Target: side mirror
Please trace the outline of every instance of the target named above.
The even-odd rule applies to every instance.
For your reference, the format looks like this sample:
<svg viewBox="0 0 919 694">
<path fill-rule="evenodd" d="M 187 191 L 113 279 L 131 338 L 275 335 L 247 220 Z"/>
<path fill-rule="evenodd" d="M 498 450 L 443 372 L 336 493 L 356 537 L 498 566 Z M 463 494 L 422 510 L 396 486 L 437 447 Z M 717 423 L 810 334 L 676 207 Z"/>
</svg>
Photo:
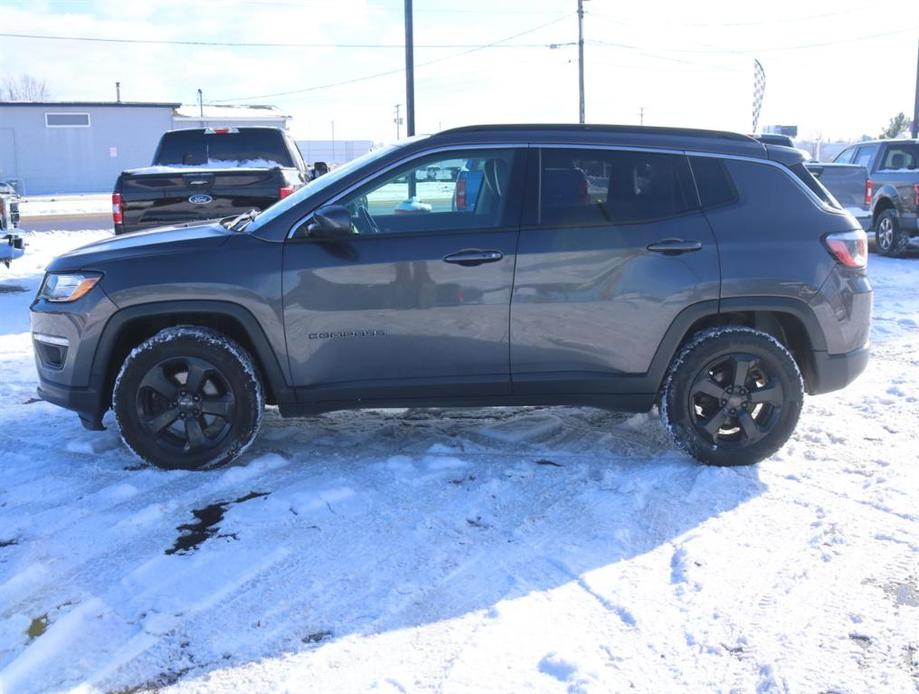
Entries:
<svg viewBox="0 0 919 694">
<path fill-rule="evenodd" d="M 333 239 L 349 237 L 353 235 L 350 211 L 346 207 L 339 205 L 328 205 L 315 211 L 306 226 L 307 237 L 319 239 Z"/>
</svg>

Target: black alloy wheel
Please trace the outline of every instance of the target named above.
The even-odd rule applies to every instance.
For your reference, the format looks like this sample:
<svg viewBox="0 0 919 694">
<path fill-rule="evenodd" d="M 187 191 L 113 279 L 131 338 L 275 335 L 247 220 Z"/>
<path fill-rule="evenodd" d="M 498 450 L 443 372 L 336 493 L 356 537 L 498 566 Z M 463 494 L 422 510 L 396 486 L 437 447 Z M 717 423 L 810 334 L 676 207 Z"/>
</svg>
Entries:
<svg viewBox="0 0 919 694">
<path fill-rule="evenodd" d="M 113 393 L 113 409 L 125 443 L 139 457 L 163 469 L 206 469 L 227 463 L 240 455 L 253 440 L 258 430 L 264 405 L 262 387 L 252 360 L 239 344 L 215 331 L 197 326 L 176 326 L 161 331 L 137 347 L 128 355 L 116 380 Z"/>
<path fill-rule="evenodd" d="M 199 452 L 217 447 L 230 431 L 236 410 L 236 400 L 225 376 L 209 361 L 192 357 L 180 357 L 163 361 L 152 367 L 142 379 L 136 395 L 137 416 L 157 444 L 173 455 Z"/>
<path fill-rule="evenodd" d="M 662 390 L 659 404 L 661 417 L 676 444 L 702 463 L 725 466 L 754 464 L 771 455 L 784 445 L 795 428 L 803 402 L 803 380 L 792 354 L 773 336 L 745 326 L 726 326 L 703 331 L 689 340 L 674 359 Z"/>
<path fill-rule="evenodd" d="M 694 426 L 715 444 L 741 447 L 753 444 L 767 436 L 779 421 L 784 399 L 782 386 L 765 361 L 751 354 L 735 353 L 722 357 L 718 357 L 703 368 L 694 380 L 689 393 L 690 401 L 689 407 Z"/>
</svg>

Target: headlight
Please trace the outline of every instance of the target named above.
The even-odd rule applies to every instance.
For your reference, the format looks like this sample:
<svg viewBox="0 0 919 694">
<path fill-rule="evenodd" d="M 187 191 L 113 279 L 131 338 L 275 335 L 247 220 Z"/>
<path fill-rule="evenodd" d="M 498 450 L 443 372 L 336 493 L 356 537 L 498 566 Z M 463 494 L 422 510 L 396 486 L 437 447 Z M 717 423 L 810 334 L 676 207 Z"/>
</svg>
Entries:
<svg viewBox="0 0 919 694">
<path fill-rule="evenodd" d="M 52 302 L 73 302 L 87 294 L 101 279 L 102 275 L 95 273 L 72 273 L 64 274 L 48 273 L 45 278 L 38 296 Z"/>
</svg>

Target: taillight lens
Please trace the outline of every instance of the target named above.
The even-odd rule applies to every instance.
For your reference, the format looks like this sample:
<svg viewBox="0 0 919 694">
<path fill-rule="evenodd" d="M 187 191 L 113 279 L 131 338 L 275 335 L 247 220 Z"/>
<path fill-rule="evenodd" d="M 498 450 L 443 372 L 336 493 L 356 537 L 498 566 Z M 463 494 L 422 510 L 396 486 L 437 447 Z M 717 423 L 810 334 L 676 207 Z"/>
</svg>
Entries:
<svg viewBox="0 0 919 694">
<path fill-rule="evenodd" d="M 914 204 L 918 209 L 919 207 L 919 184 L 914 184 Z"/>
<path fill-rule="evenodd" d="M 866 179 L 865 186 L 865 199 L 864 201 L 866 206 L 870 206 L 872 204 L 873 196 L 873 181 L 870 179 Z"/>
<path fill-rule="evenodd" d="M 465 210 L 467 205 L 467 178 L 465 174 L 461 172 L 456 180 L 455 193 L 455 206 L 457 210 Z"/>
<path fill-rule="evenodd" d="M 124 219 L 123 214 L 123 199 L 121 193 L 112 193 L 112 215 L 114 224 L 123 224 Z"/>
<path fill-rule="evenodd" d="M 836 260 L 846 267 L 863 269 L 867 267 L 868 255 L 868 243 L 866 233 L 862 230 L 853 230 L 845 232 L 835 233 L 827 235 L 824 240 L 826 247 Z"/>
<path fill-rule="evenodd" d="M 279 199 L 282 199 L 292 194 L 295 190 L 294 186 L 287 185 L 289 186 L 283 186 L 279 188 Z"/>
</svg>

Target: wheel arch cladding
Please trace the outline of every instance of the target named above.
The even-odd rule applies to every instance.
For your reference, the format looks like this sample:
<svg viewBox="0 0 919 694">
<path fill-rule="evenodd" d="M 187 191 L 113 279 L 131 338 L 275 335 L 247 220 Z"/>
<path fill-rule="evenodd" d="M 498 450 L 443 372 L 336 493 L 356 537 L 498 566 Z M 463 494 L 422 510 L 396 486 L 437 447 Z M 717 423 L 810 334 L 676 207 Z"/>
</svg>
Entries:
<svg viewBox="0 0 919 694">
<path fill-rule="evenodd" d="M 289 390 L 277 357 L 255 318 L 244 307 L 222 302 L 190 301 L 186 302 L 167 302 L 137 306 L 121 310 L 111 317 L 104 328 L 94 357 L 91 378 L 101 386 L 101 391 L 107 399 L 105 406 L 110 406 L 114 382 L 123 362 L 134 348 L 164 329 L 183 325 L 207 328 L 222 334 L 239 343 L 251 356 L 265 391 L 266 400 L 270 405 L 290 399 Z"/>
<path fill-rule="evenodd" d="M 777 300 L 780 304 L 771 306 L 769 299 L 735 300 L 722 300 L 722 311 L 714 313 L 708 313 L 698 318 L 687 328 L 672 355 L 670 361 L 676 358 L 686 345 L 702 332 L 714 328 L 733 326 L 750 328 L 770 335 L 790 352 L 804 378 L 805 386 L 809 392 L 815 378 L 813 351 L 825 349 L 823 335 L 816 318 L 807 306 L 798 301 L 799 306 L 790 306 L 786 300 Z M 662 376 L 660 387 L 664 385 L 667 373 Z"/>
</svg>

